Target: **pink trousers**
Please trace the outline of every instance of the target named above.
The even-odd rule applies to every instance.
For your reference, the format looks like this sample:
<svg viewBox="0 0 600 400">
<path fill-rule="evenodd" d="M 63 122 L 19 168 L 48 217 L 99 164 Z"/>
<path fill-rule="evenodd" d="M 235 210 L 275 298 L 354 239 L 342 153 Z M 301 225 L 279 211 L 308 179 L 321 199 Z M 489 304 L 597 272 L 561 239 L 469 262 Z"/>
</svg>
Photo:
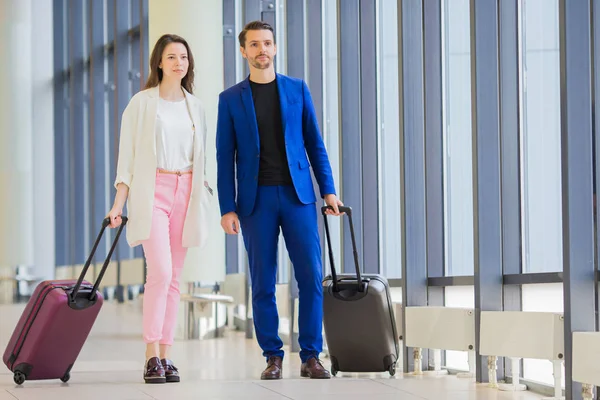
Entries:
<svg viewBox="0 0 600 400">
<path fill-rule="evenodd" d="M 143 339 L 146 344 L 157 342 L 167 345 L 172 345 L 174 336 L 180 298 L 179 282 L 186 254 L 187 248 L 182 247 L 182 234 L 192 186 L 192 173 L 179 175 L 157 172 L 156 179 L 153 215 L 150 238 L 142 242 L 143 248 L 147 262 L 147 275 L 143 300 Z"/>
</svg>

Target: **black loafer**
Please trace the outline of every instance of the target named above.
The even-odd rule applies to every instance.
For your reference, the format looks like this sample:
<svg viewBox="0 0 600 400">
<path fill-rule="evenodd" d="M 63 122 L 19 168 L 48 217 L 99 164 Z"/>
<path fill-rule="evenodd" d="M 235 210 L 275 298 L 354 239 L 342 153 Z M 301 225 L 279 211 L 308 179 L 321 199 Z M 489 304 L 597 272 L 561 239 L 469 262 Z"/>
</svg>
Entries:
<svg viewBox="0 0 600 400">
<path fill-rule="evenodd" d="M 167 359 L 162 359 L 160 360 L 165 372 L 166 382 L 180 382 L 180 377 L 178 371 L 178 370 L 173 364 L 171 360 Z"/>
<path fill-rule="evenodd" d="M 166 381 L 165 371 L 159 358 L 157 357 L 153 357 L 146 361 L 144 376 L 145 383 L 165 383 Z"/>
</svg>

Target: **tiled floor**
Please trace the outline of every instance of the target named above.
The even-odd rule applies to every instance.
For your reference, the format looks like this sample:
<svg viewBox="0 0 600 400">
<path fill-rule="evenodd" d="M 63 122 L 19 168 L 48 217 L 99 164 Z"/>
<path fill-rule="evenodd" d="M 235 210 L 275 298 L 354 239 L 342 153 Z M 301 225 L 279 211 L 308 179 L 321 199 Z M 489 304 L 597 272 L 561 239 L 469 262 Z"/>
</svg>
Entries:
<svg viewBox="0 0 600 400">
<path fill-rule="evenodd" d="M 265 364 L 255 340 L 246 340 L 242 333 L 228 332 L 225 338 L 197 341 L 177 342 L 173 349 L 172 358 L 181 371 L 182 382 L 177 384 L 145 385 L 142 380 L 144 345 L 141 340 L 141 305 L 137 302 L 118 305 L 107 301 L 73 369 L 69 383 L 64 384 L 59 381 L 28 381 L 21 387 L 14 385 L 12 373 L 0 364 L 0 400 L 54 400 L 77 399 L 92 400 L 177 399 L 245 399 L 249 400 L 302 399 L 315 400 L 337 398 L 348 400 L 396 400 L 401 399 L 464 400 L 538 399 L 542 397 L 528 392 L 516 393 L 499 392 L 467 380 L 462 380 L 452 376 L 430 377 L 415 377 L 398 373 L 394 378 L 386 374 L 341 374 L 330 380 L 317 381 L 301 378 L 299 374 L 300 364 L 298 354 L 287 355 L 284 361 L 284 380 L 265 382 L 258 379 Z M 0 355 L 3 351 L 24 305 L 0 305 Z"/>
</svg>

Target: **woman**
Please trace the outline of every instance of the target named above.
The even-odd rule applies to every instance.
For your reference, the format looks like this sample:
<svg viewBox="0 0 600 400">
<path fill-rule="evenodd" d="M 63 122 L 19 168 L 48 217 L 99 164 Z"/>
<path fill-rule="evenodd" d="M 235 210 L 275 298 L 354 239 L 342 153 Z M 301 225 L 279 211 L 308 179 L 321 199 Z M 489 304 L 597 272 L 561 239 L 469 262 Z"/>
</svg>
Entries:
<svg viewBox="0 0 600 400">
<path fill-rule="evenodd" d="M 188 43 L 179 36 L 167 34 L 158 39 L 152 53 L 150 63 L 150 75 L 144 89 L 134 96 L 123 113 L 115 187 L 117 191 L 114 204 L 108 215 L 113 228 L 121 225 L 121 216 L 126 200 L 128 205 L 127 241 L 131 247 L 142 244 L 147 263 L 147 274 L 143 302 L 143 338 L 147 346 L 144 379 L 146 383 L 180 382 L 179 372 L 168 357 L 174 336 L 180 298 L 179 283 L 187 248 L 205 245 L 208 206 L 212 192 L 205 179 L 205 155 L 206 133 L 205 112 L 199 100 L 193 96 L 194 62 Z"/>
</svg>

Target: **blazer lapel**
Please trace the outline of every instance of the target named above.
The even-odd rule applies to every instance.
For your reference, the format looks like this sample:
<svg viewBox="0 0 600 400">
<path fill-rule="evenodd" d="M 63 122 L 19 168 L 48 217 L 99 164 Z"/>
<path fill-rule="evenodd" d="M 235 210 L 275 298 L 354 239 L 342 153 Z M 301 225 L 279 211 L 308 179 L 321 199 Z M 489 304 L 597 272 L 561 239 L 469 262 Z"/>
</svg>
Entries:
<svg viewBox="0 0 600 400">
<path fill-rule="evenodd" d="M 287 142 L 287 135 L 286 137 L 287 131 L 286 129 L 288 117 L 287 119 L 288 103 L 287 94 L 285 82 L 285 78 L 278 74 L 277 75 L 277 83 L 279 96 L 280 106 L 280 110 L 282 121 L 282 127 L 285 141 Z"/>
<path fill-rule="evenodd" d="M 241 89 L 241 95 L 245 110 L 249 128 L 252 135 L 253 140 L 256 145 L 257 150 L 261 149 L 260 148 L 260 142 L 258 129 L 255 110 L 252 95 L 252 91 L 250 86 L 249 77 L 242 82 Z"/>
<path fill-rule="evenodd" d="M 148 97 L 149 97 L 147 105 L 145 122 L 147 125 L 147 129 L 145 129 L 145 133 L 151 135 L 152 141 L 152 146 L 155 157 L 156 155 L 156 133 L 155 135 L 159 95 L 159 87 L 157 86 L 148 91 Z"/>
<path fill-rule="evenodd" d="M 197 113 L 198 108 L 196 104 L 196 99 L 184 88 L 182 88 L 184 92 L 185 96 L 186 106 L 193 126 L 192 126 L 194 134 L 194 139 L 195 139 L 194 143 L 195 147 L 198 140 L 202 141 L 201 132 L 202 134 L 202 127 L 199 123 L 199 117 Z"/>
</svg>

